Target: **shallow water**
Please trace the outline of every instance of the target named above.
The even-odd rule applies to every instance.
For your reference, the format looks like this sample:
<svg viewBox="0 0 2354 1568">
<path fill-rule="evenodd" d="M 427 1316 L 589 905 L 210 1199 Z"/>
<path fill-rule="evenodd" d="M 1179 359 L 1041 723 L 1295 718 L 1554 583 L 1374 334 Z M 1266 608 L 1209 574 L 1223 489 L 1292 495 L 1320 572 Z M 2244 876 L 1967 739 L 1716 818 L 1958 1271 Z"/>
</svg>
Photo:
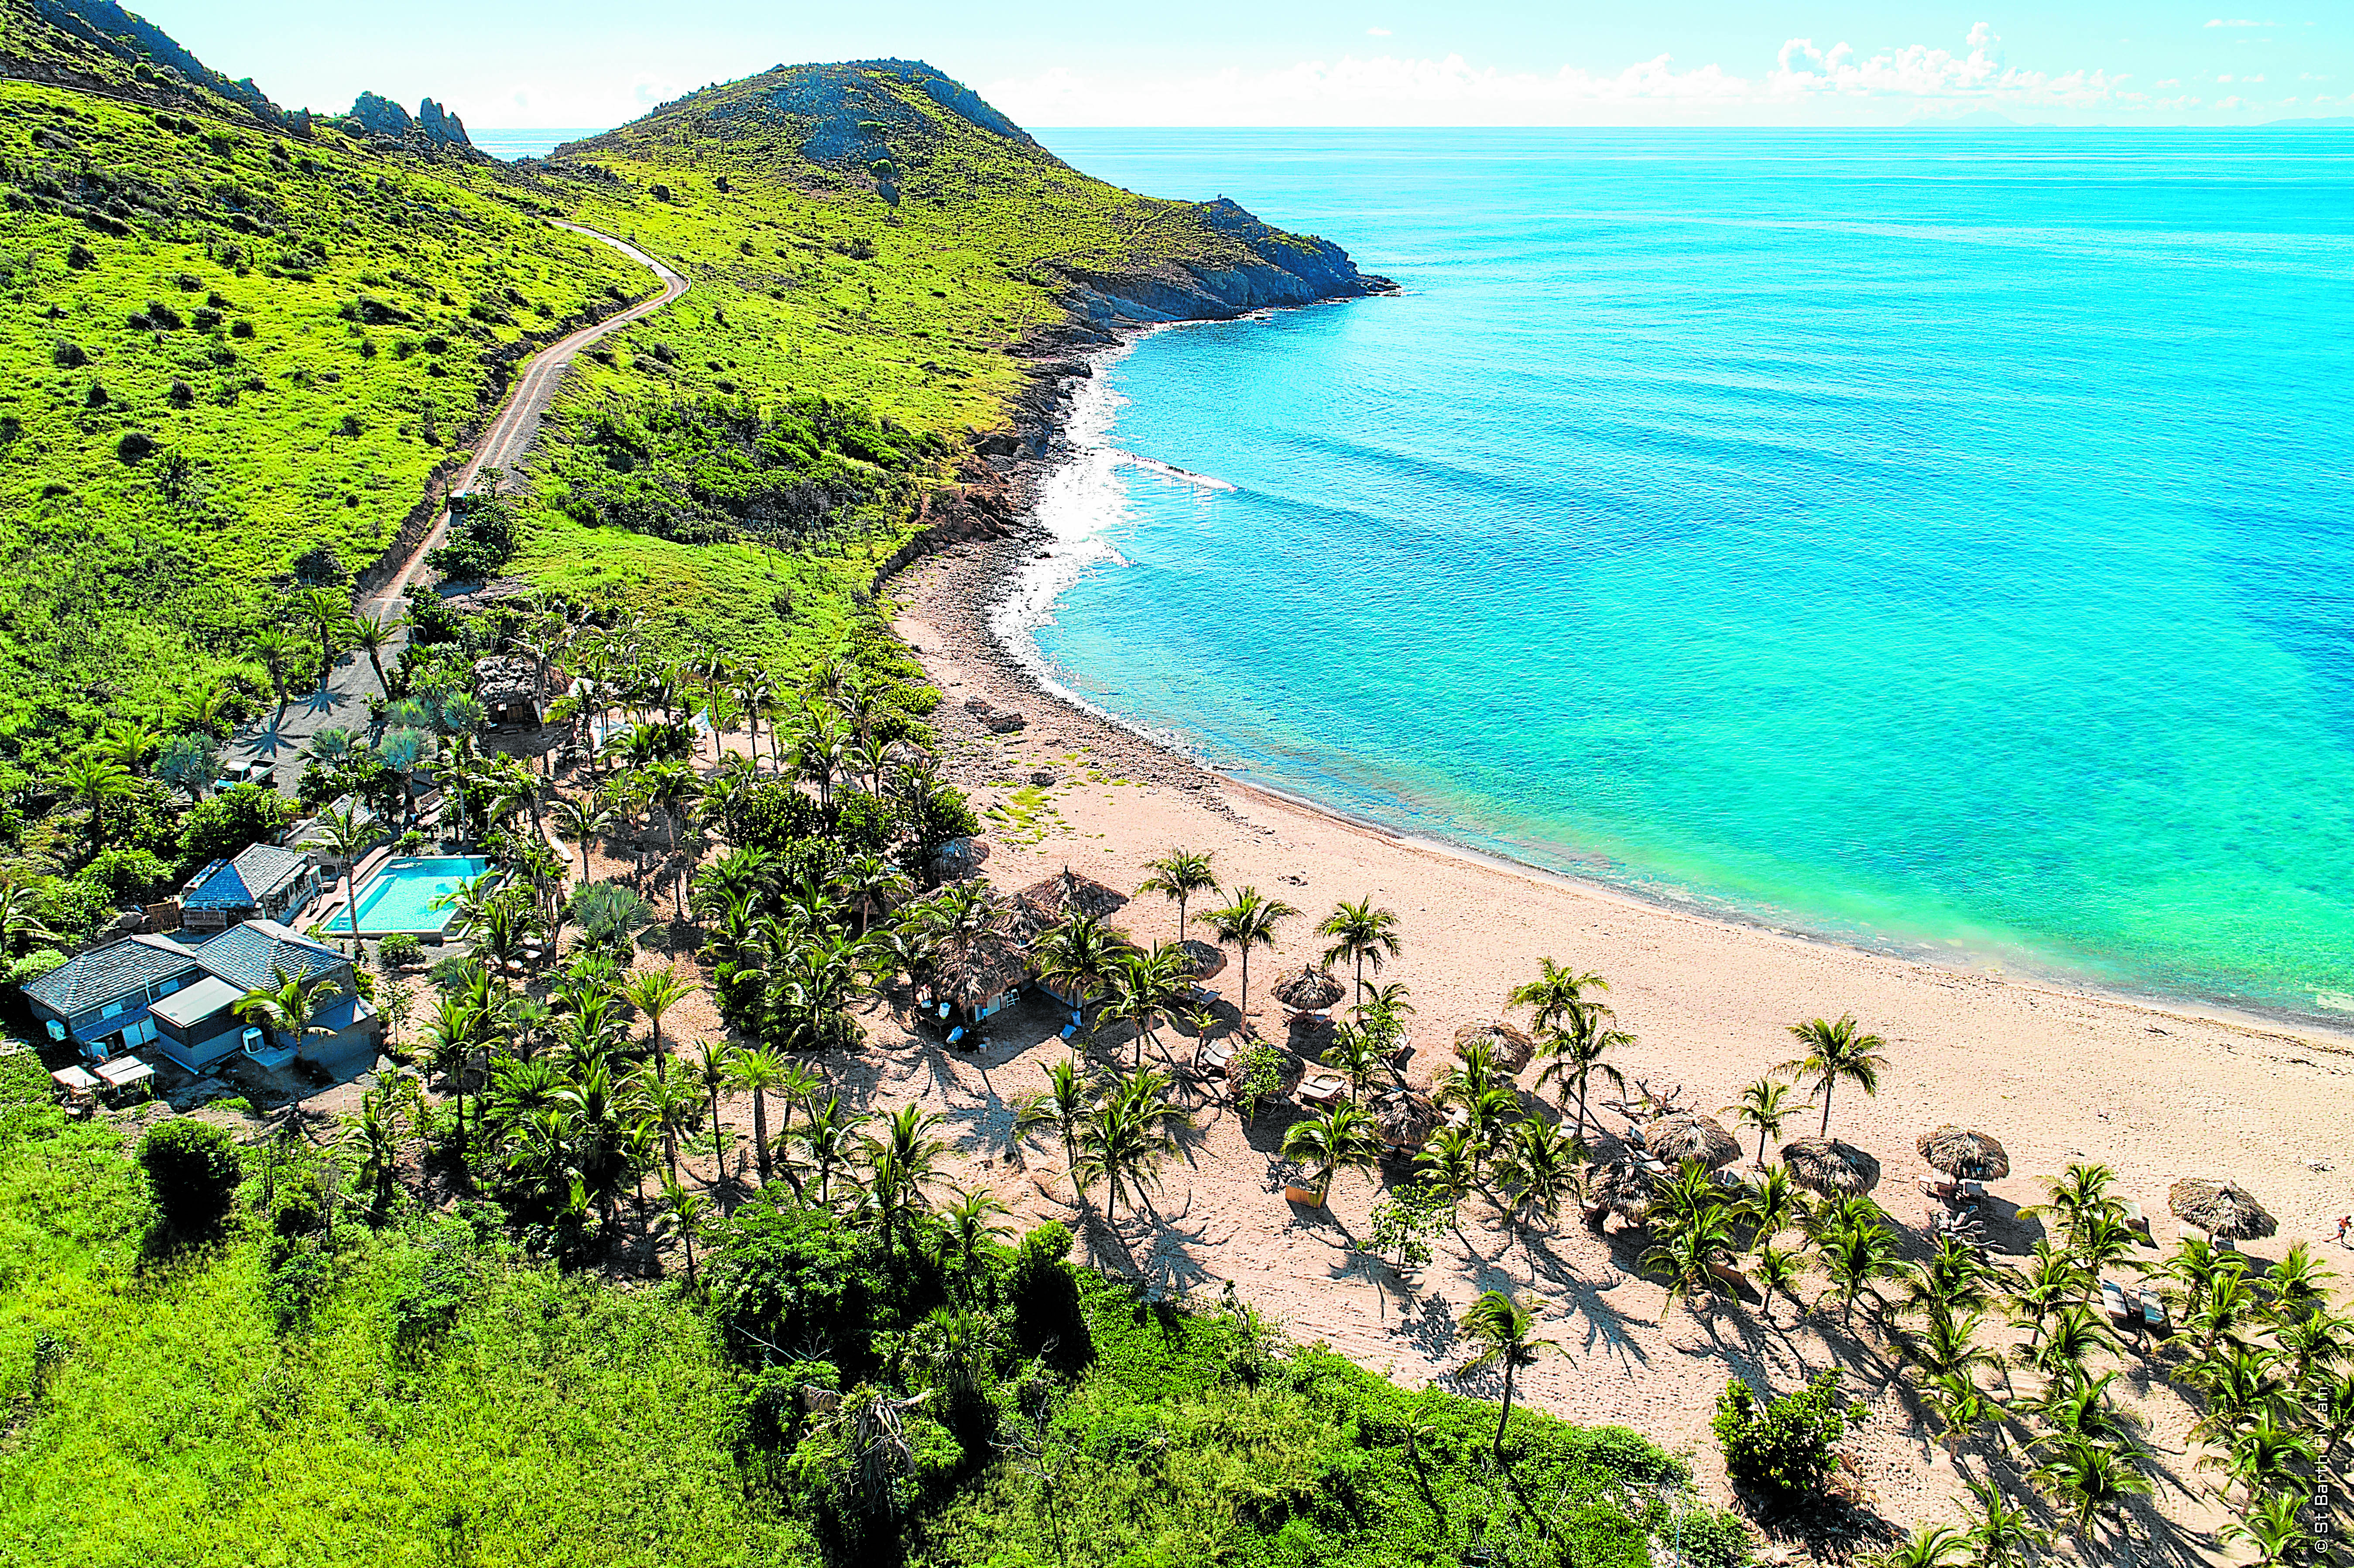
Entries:
<svg viewBox="0 0 2354 1568">
<path fill-rule="evenodd" d="M 1084 698 L 1258 779 L 1411 830 L 1833 936 L 2137 991 L 2343 1019 L 2354 1011 L 2354 519 L 2348 431 L 2354 429 L 2354 133 L 1058 132 L 1044 140 L 1079 167 L 1159 196 L 1231 196 L 1271 218 L 1332 237 L 1405 294 L 1150 336 L 1115 363 L 1081 407 L 1082 453 L 1046 498 L 1059 558 L 1034 567 L 1024 614 L 1055 678 Z"/>
</svg>

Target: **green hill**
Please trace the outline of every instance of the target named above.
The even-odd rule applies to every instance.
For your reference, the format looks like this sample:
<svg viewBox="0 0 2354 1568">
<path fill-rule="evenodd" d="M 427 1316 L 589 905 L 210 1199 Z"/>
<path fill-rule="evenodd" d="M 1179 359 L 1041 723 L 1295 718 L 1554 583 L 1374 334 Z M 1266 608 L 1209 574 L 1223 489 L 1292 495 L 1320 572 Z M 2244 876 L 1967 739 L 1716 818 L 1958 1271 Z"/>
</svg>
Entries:
<svg viewBox="0 0 2354 1568">
<path fill-rule="evenodd" d="M 787 68 L 695 94 L 548 159 L 505 166 L 414 129 L 398 142 L 345 133 L 361 122 L 282 110 L 105 0 L 0 0 L 0 781 L 35 818 L 52 802 L 42 782 L 110 726 L 134 726 L 157 742 L 193 726 L 220 733 L 265 706 L 272 687 L 252 639 L 293 620 L 291 592 L 314 581 L 343 586 L 429 519 L 435 492 L 532 345 L 653 291 L 653 279 L 610 249 L 543 221 L 558 215 L 636 240 L 690 277 L 694 291 L 578 364 L 529 467 L 521 555 L 492 565 L 557 592 L 626 599 L 669 650 L 713 643 L 789 664 L 840 640 L 877 567 L 915 533 L 1000 488 L 979 449 L 1004 453 L 1035 436 L 1055 364 L 1119 321 L 1222 315 L 1373 289 L 1335 247 L 1271 230 L 1231 205 L 1158 202 L 1084 176 L 938 71 L 903 60 Z M 71 872 L 52 834 L 25 841 L 35 871 Z"/>
</svg>

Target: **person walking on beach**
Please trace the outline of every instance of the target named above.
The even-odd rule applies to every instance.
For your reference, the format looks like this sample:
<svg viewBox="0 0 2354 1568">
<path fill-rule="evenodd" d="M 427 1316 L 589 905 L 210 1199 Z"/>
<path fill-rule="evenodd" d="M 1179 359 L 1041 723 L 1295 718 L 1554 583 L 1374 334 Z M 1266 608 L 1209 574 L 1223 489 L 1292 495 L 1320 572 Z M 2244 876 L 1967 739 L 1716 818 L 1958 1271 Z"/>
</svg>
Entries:
<svg viewBox="0 0 2354 1568">
<path fill-rule="evenodd" d="M 2349 1225 L 2354 1225 L 2354 1215 L 2342 1215 L 2337 1224 L 2336 1241 L 2342 1246 L 2348 1245 L 2347 1241 Z"/>
</svg>

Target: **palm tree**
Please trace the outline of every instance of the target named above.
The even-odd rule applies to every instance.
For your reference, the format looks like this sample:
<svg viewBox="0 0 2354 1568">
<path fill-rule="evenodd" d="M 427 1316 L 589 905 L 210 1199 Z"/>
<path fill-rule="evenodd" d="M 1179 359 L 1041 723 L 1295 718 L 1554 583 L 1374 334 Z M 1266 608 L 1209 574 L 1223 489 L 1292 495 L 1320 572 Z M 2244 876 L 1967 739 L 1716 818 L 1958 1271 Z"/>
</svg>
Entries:
<svg viewBox="0 0 2354 1568">
<path fill-rule="evenodd" d="M 1540 959 L 1540 977 L 1514 987 L 1508 996 L 1507 1006 L 1532 1008 L 1533 1028 L 1540 1033 L 1560 1029 L 1595 1005 L 1585 999 L 1586 991 L 1608 991 L 1608 984 L 1598 973 L 1575 971 L 1573 968 L 1559 966 L 1550 956 Z"/>
<path fill-rule="evenodd" d="M 289 669 L 296 651 L 295 640 L 282 627 L 273 624 L 265 626 L 252 635 L 249 643 L 249 652 L 261 662 L 272 686 L 276 705 L 272 730 L 281 727 L 290 695 Z"/>
<path fill-rule="evenodd" d="M 1090 1090 L 1075 1055 L 1048 1068 L 1046 1089 L 1023 1097 L 1016 1102 L 1015 1141 L 1024 1141 L 1044 1128 L 1053 1128 L 1062 1142 L 1067 1168 L 1073 1171 L 1075 1189 L 1078 1184 L 1077 1154 L 1079 1134 L 1091 1107 Z"/>
<path fill-rule="evenodd" d="M 1851 1082 L 1869 1097 L 1876 1094 L 1880 1074 L 1885 1069 L 1884 1042 L 1877 1035 L 1861 1032 L 1853 1014 L 1845 1014 L 1834 1022 L 1819 1018 L 1790 1027 L 1790 1033 L 1807 1047 L 1806 1054 L 1781 1065 L 1776 1070 L 1815 1079 L 1822 1106 L 1821 1135 L 1827 1138 L 1833 1091 L 1840 1081 Z"/>
<path fill-rule="evenodd" d="M 1861 1296 L 1874 1293 L 1877 1281 L 1892 1274 L 1896 1255 L 1894 1241 L 1887 1228 L 1872 1221 L 1861 1220 L 1834 1225 L 1818 1239 L 1818 1251 L 1822 1266 L 1842 1299 L 1842 1323 L 1850 1322 L 1855 1301 Z"/>
<path fill-rule="evenodd" d="M 319 586 L 294 595 L 292 609 L 313 623 L 320 643 L 322 662 L 320 686 L 323 690 L 331 679 L 335 659 L 335 632 L 351 621 L 351 607 L 347 597 L 338 589 Z"/>
<path fill-rule="evenodd" d="M 1247 1000 L 1250 954 L 1254 947 L 1274 948 L 1277 927 L 1280 921 L 1299 914 L 1296 908 L 1284 901 L 1262 896 L 1255 887 L 1246 885 L 1235 892 L 1230 904 L 1205 913 L 1219 943 L 1236 948 L 1240 961 L 1238 1015 L 1247 1032 Z"/>
<path fill-rule="evenodd" d="M 1973 1478 L 1967 1484 L 1976 1507 L 1975 1514 L 1964 1510 L 1968 1522 L 1966 1533 L 1976 1568 L 2031 1568 L 2052 1546 L 2052 1533 L 2036 1525 L 2027 1507 L 2008 1502 L 2002 1488 L 1989 1478 Z"/>
<path fill-rule="evenodd" d="M 1102 1178 L 1107 1192 L 1106 1219 L 1112 1220 L 1123 1192 L 1132 1193 L 1132 1203 L 1158 1181 L 1159 1167 L 1180 1151 L 1179 1133 L 1191 1124 L 1186 1113 L 1174 1103 L 1167 1075 L 1156 1071 L 1136 1074 L 1110 1086 L 1080 1129 L 1080 1154 L 1074 1167 L 1074 1179 Z"/>
<path fill-rule="evenodd" d="M 1516 1299 L 1499 1289 L 1484 1292 L 1463 1314 L 1459 1326 L 1481 1349 L 1457 1370 L 1458 1377 L 1490 1365 L 1500 1365 L 1503 1376 L 1502 1400 L 1492 1447 L 1495 1457 L 1500 1461 L 1503 1437 L 1510 1414 L 1517 1372 L 1534 1363 L 1543 1351 L 1560 1348 L 1556 1340 L 1534 1336 L 1534 1310 L 1543 1304 L 1531 1296 Z"/>
<path fill-rule="evenodd" d="M 1423 1179 L 1453 1204 L 1460 1202 L 1476 1183 L 1481 1150 L 1468 1128 L 1443 1126 L 1437 1128 L 1416 1155 L 1416 1163 L 1423 1169 Z"/>
<path fill-rule="evenodd" d="M 1585 1150 L 1583 1144 L 1564 1133 L 1558 1126 L 1530 1116 L 1513 1125 L 1499 1173 L 1501 1183 L 1514 1193 L 1514 1214 L 1525 1220 L 1540 1220 L 1548 1227 L 1557 1223 L 1562 1207 L 1582 1194 Z"/>
<path fill-rule="evenodd" d="M 306 980 L 290 975 L 283 968 L 273 968 L 276 985 L 251 988 L 232 1005 L 232 1011 L 239 1019 L 260 1019 L 275 1042 L 291 1044 L 299 1051 L 302 1042 L 313 1034 L 331 1034 L 334 1032 L 314 1024 L 313 1020 L 329 997 L 344 993 L 344 986 L 330 975 Z"/>
<path fill-rule="evenodd" d="M 1179 940 L 1186 937 L 1188 900 L 1198 894 L 1215 891 L 1218 885 L 1211 866 L 1213 855 L 1208 853 L 1196 853 L 1181 848 L 1173 848 L 1167 855 L 1146 863 L 1150 876 L 1139 886 L 1139 893 L 1157 893 L 1177 905 L 1180 917 Z"/>
<path fill-rule="evenodd" d="M 1186 972 L 1182 950 L 1171 944 L 1158 944 L 1148 953 L 1130 948 L 1120 954 L 1110 973 L 1111 998 L 1105 1010 L 1107 1015 L 1129 1024 L 1136 1033 L 1136 1066 L 1140 1070 L 1145 1045 L 1157 1043 L 1153 1038 L 1155 1025 L 1175 1003 Z"/>
<path fill-rule="evenodd" d="M 2315 1540 L 2308 1521 L 2313 1515 L 2304 1493 L 2284 1489 L 2253 1502 L 2243 1514 L 2223 1523 L 2217 1531 L 2219 1540 L 2226 1543 L 2244 1542 L 2255 1551 L 2249 1568 L 2283 1568 L 2317 1561 L 2312 1550 Z"/>
<path fill-rule="evenodd" d="M 823 1105 L 811 1108 L 803 1126 L 788 1135 L 788 1140 L 805 1151 L 807 1166 L 813 1173 L 817 1203 L 829 1207 L 832 1201 L 832 1181 L 836 1173 L 851 1170 L 854 1152 L 865 1137 L 863 1130 L 870 1117 L 864 1113 L 853 1114 L 834 1097 L 830 1097 Z"/>
<path fill-rule="evenodd" d="M 406 623 L 405 618 L 398 616 L 384 620 L 355 613 L 352 618 L 352 634 L 355 643 L 366 652 L 381 691 L 389 696 L 389 685 L 382 662 L 382 654 Z"/>
<path fill-rule="evenodd" d="M 1768 1324 L 1773 1321 L 1773 1305 L 1776 1293 L 1793 1294 L 1791 1287 L 1804 1271 L 1802 1258 L 1797 1250 L 1775 1246 L 1770 1240 L 1761 1239 L 1755 1243 L 1747 1273 L 1761 1293 L 1761 1316 Z"/>
<path fill-rule="evenodd" d="M 1357 1025 L 1344 1022 L 1335 1027 L 1334 1043 L 1320 1054 L 1320 1064 L 1340 1073 L 1348 1082 L 1352 1105 L 1361 1103 L 1365 1088 L 1377 1079 L 1395 1079 L 1396 1072 L 1373 1035 Z"/>
<path fill-rule="evenodd" d="M 710 1203 L 706 1197 L 689 1191 L 673 1177 L 666 1179 L 663 1189 L 662 1204 L 663 1213 L 684 1247 L 689 1291 L 696 1289 L 695 1236 L 702 1226 Z"/>
<path fill-rule="evenodd" d="M 677 1181 L 678 1153 L 682 1139 L 694 1131 L 702 1113 L 702 1101 L 696 1088 L 683 1079 L 673 1081 L 641 1068 L 632 1099 L 638 1109 L 641 1124 L 652 1129 L 661 1140 L 668 1181 Z"/>
<path fill-rule="evenodd" d="M 377 747 L 377 756 L 386 768 L 400 779 L 402 789 L 402 819 L 405 824 L 414 819 L 413 777 L 428 758 L 429 736 L 422 728 L 403 726 L 390 730 L 383 736 Z"/>
<path fill-rule="evenodd" d="M 105 837 L 104 808 L 108 802 L 133 795 L 135 785 L 131 774 L 117 761 L 90 752 L 60 765 L 54 782 L 64 792 L 81 800 L 88 807 L 88 824 L 92 854 L 102 846 Z"/>
<path fill-rule="evenodd" d="M 1317 934 L 1332 939 L 1320 957 L 1326 966 L 1345 960 L 1354 963 L 1353 1000 L 1361 1003 L 1364 995 L 1368 964 L 1377 974 L 1386 959 L 1396 958 L 1401 950 L 1397 917 L 1392 910 L 1373 908 L 1370 898 L 1354 903 L 1340 902 L 1317 927 Z"/>
<path fill-rule="evenodd" d="M 899 1220 L 929 1205 L 923 1188 L 933 1179 L 938 1160 L 948 1146 L 931 1131 L 943 1118 L 941 1114 L 909 1104 L 891 1114 L 885 1139 L 867 1138 L 864 1146 L 869 1171 L 868 1202 L 883 1226 L 886 1254 L 894 1250 Z"/>
<path fill-rule="evenodd" d="M 786 1064 L 775 1051 L 768 1046 L 740 1047 L 729 1054 L 727 1071 L 732 1087 L 750 1094 L 753 1104 L 754 1145 L 760 1184 L 766 1186 L 772 1173 L 766 1110 L 766 1095 L 780 1085 L 786 1076 Z"/>
<path fill-rule="evenodd" d="M 887 913 L 894 900 L 906 896 L 910 887 L 909 878 L 877 854 L 847 858 L 833 871 L 833 885 L 856 916 L 856 934 L 865 937 L 876 914 Z"/>
<path fill-rule="evenodd" d="M 2126 1453 L 2090 1439 L 2071 1436 L 2052 1443 L 2047 1458 L 2031 1473 L 2031 1479 L 2076 1527 L 2089 1537 L 2123 1523 L 2124 1509 L 2132 1499 L 2151 1494 L 2152 1486 Z"/>
<path fill-rule="evenodd" d="M 1759 1141 L 1755 1164 L 1758 1170 L 1765 1169 L 1765 1152 L 1768 1142 L 1780 1136 L 1790 1108 L 1787 1104 L 1793 1086 L 1786 1081 L 1772 1077 L 1762 1077 L 1744 1086 L 1736 1104 L 1723 1107 L 1720 1114 L 1733 1114 L 1742 1125 L 1757 1130 Z"/>
<path fill-rule="evenodd" d="M 47 926 L 40 895 L 33 888 L 14 879 L 13 875 L 0 874 L 0 948 L 11 955 L 28 944 L 56 941 L 56 933 Z"/>
<path fill-rule="evenodd" d="M 958 1260 L 957 1278 L 962 1282 L 969 1301 L 974 1293 L 974 1277 L 981 1255 L 994 1245 L 997 1239 L 1008 1234 L 1007 1228 L 993 1223 L 996 1216 L 1011 1213 L 993 1192 L 985 1188 L 969 1190 L 956 1189 L 956 1200 L 940 1212 L 944 1244 L 943 1256 L 952 1255 Z"/>
<path fill-rule="evenodd" d="M 1033 949 L 1033 963 L 1039 979 L 1057 995 L 1068 999 L 1082 1015 L 1087 1004 L 1106 989 L 1126 947 L 1124 939 L 1096 917 L 1074 913 L 1041 933 Z"/>
<path fill-rule="evenodd" d="M 2115 1179 L 2115 1171 L 2105 1164 L 2071 1163 L 2058 1179 L 2043 1178 L 2046 1199 L 2042 1203 L 2021 1209 L 2021 1217 L 2052 1217 L 2072 1252 L 2076 1250 L 2079 1233 L 2094 1213 L 2122 1214 L 2122 1209 L 2108 1192 Z"/>
<path fill-rule="evenodd" d="M 581 881 L 584 885 L 590 880 L 589 850 L 596 842 L 613 832 L 617 821 L 612 810 L 602 800 L 593 797 L 587 800 L 558 799 L 549 809 L 550 822 L 560 842 L 578 849 L 581 862 Z"/>
<path fill-rule="evenodd" d="M 1619 1069 L 1603 1059 L 1613 1049 L 1633 1045 L 1636 1037 L 1623 1031 L 1603 1027 L 1606 1014 L 1599 1008 L 1585 1007 L 1569 1017 L 1569 1028 L 1546 1030 L 1540 1034 L 1536 1052 L 1546 1060 L 1535 1081 L 1540 1089 L 1550 1079 L 1556 1086 L 1562 1110 L 1566 1116 L 1572 1093 L 1576 1097 L 1575 1126 L 1582 1130 L 1589 1125 L 1587 1097 L 1591 1077 L 1598 1074 L 1624 1091 L 1625 1078 Z M 1601 1129 L 1597 1119 L 1592 1123 L 1598 1137 Z"/>
<path fill-rule="evenodd" d="M 706 1039 L 697 1042 L 695 1054 L 690 1059 L 693 1081 L 706 1097 L 712 1121 L 715 1171 L 711 1185 L 715 1187 L 726 1179 L 724 1131 L 720 1113 L 721 1094 L 730 1086 L 727 1052 L 723 1043 Z"/>
<path fill-rule="evenodd" d="M 701 988 L 683 978 L 673 966 L 632 971 L 618 989 L 621 998 L 650 1020 L 652 1063 L 657 1076 L 663 1075 L 667 1056 L 663 1039 L 663 1019 L 670 1010 L 699 993 Z"/>
<path fill-rule="evenodd" d="M 1926 1524 L 1902 1542 L 1881 1550 L 1863 1560 L 1871 1568 L 1962 1568 L 1969 1563 L 1968 1543 L 1963 1533 L 1948 1524 Z"/>
<path fill-rule="evenodd" d="M 323 810 L 318 818 L 319 834 L 340 863 L 345 917 L 355 959 L 358 955 L 360 938 L 356 927 L 356 907 L 353 896 L 353 874 L 357 860 L 378 835 L 374 822 L 361 823 L 356 806 L 348 806 L 341 810 Z"/>
<path fill-rule="evenodd" d="M 1379 1150 L 1367 1113 L 1353 1105 L 1333 1107 L 1320 1115 L 1306 1118 L 1289 1126 L 1281 1145 L 1281 1156 L 1310 1167 L 1308 1184 L 1316 1192 L 1320 1202 L 1328 1194 L 1331 1181 L 1343 1169 L 1372 1171 L 1378 1163 Z"/>
</svg>

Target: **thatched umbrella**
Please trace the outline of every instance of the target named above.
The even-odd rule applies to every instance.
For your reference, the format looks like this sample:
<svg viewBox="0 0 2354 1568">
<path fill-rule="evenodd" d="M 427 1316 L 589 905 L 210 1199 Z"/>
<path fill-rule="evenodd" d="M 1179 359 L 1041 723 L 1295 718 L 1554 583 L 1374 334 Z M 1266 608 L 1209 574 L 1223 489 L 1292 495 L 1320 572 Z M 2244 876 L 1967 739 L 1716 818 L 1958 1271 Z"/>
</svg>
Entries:
<svg viewBox="0 0 2354 1568">
<path fill-rule="evenodd" d="M 1490 1041 L 1491 1056 L 1506 1074 L 1516 1075 L 1533 1059 L 1534 1044 L 1529 1036 L 1508 1023 L 1502 1022 L 1466 1024 L 1458 1031 L 1455 1039 L 1455 1051 L 1458 1057 L 1465 1056 L 1474 1041 L 1484 1038 Z"/>
<path fill-rule="evenodd" d="M 1378 1096 L 1373 1103 L 1372 1116 L 1376 1139 L 1385 1150 L 1396 1154 L 1410 1154 L 1421 1148 L 1439 1123 L 1439 1111 L 1434 1100 L 1426 1093 L 1401 1087 Z"/>
<path fill-rule="evenodd" d="M 2236 1241 L 2267 1238 L 2276 1233 L 2276 1221 L 2249 1194 L 2228 1181 L 2188 1177 L 2175 1183 L 2169 1191 L 2169 1209 L 2175 1217 L 2212 1235 Z"/>
<path fill-rule="evenodd" d="M 1606 1214 L 1615 1214 L 1628 1225 L 1640 1224 L 1646 1220 L 1656 1186 L 1656 1178 L 1637 1158 L 1628 1154 L 1596 1169 L 1589 1186 L 1586 1216 L 1589 1222 L 1598 1224 Z"/>
<path fill-rule="evenodd" d="M 1028 935 L 1034 935 L 1076 914 L 1099 921 L 1108 917 L 1129 902 L 1127 895 L 1092 878 L 1076 873 L 1067 867 L 1018 892 L 1013 898 L 1018 918 Z"/>
<path fill-rule="evenodd" d="M 1187 938 L 1174 945 L 1175 950 L 1182 955 L 1185 977 L 1195 981 L 1207 980 L 1221 972 L 1228 961 L 1223 949 L 1212 943 L 1197 938 Z"/>
<path fill-rule="evenodd" d="M 1331 1007 L 1341 1000 L 1345 992 L 1344 986 L 1329 971 L 1311 965 L 1298 970 L 1287 971 L 1276 980 L 1271 989 L 1278 1002 L 1297 1011 L 1318 1011 Z"/>
<path fill-rule="evenodd" d="M 1845 1197 L 1869 1192 L 1878 1185 L 1882 1172 L 1880 1162 L 1870 1154 L 1841 1140 L 1808 1137 L 1782 1146 L 1781 1158 L 1794 1182 L 1829 1197 Z"/>
<path fill-rule="evenodd" d="M 1946 1123 L 1919 1136 L 1916 1146 L 1923 1160 L 1938 1171 L 1954 1178 L 1978 1181 L 1997 1181 L 2009 1174 L 2010 1163 L 2005 1148 L 1988 1134 Z"/>
<path fill-rule="evenodd" d="M 1654 1120 L 1644 1128 L 1645 1147 L 1657 1158 L 1676 1164 L 1697 1160 L 1711 1170 L 1733 1163 L 1741 1154 L 1740 1142 L 1713 1118 L 1698 1112 L 1678 1112 Z"/>
</svg>

